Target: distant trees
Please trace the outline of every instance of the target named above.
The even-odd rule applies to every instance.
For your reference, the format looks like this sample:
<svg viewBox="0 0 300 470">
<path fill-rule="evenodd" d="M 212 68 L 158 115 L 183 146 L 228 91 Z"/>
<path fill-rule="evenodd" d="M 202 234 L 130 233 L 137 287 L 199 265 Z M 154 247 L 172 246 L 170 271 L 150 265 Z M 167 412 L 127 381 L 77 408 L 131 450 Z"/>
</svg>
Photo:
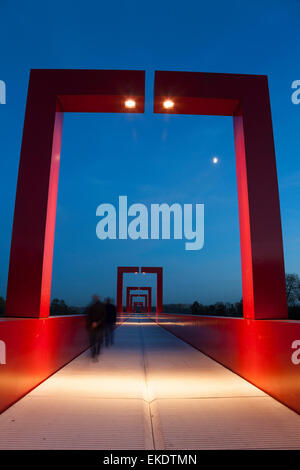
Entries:
<svg viewBox="0 0 300 470">
<path fill-rule="evenodd" d="M 76 314 L 81 313 L 79 308 L 75 307 L 71 307 L 67 305 L 63 299 L 58 299 L 56 298 L 52 300 L 50 307 L 50 315 L 59 315 Z"/>
<path fill-rule="evenodd" d="M 190 305 L 178 304 L 167 304 L 163 305 L 163 312 L 166 313 L 174 313 L 189 314 L 191 313 L 191 309 Z"/>
<path fill-rule="evenodd" d="M 166 313 L 174 313 L 200 315 L 229 316 L 228 317 L 243 317 L 243 304 L 242 299 L 238 302 L 232 303 L 217 302 L 214 304 L 204 305 L 196 301 L 191 305 L 189 304 L 165 304 L 162 310 Z M 286 273 L 286 285 L 287 301 L 289 314 L 289 318 L 294 319 L 300 319 L 300 278 L 298 274 L 292 273 Z M 52 300 L 50 308 L 50 315 L 58 315 L 79 314 L 83 312 L 84 308 L 68 306 L 63 299 L 58 299 L 56 298 Z M 0 296 L 0 316 L 5 316 L 5 299 Z"/>
<path fill-rule="evenodd" d="M 52 300 L 50 308 L 50 314 L 53 315 L 60 315 L 67 314 L 68 312 L 68 307 L 65 302 L 64 299 L 63 301 L 56 298 Z"/>
<path fill-rule="evenodd" d="M 198 303 L 196 300 L 191 306 L 191 312 L 193 315 L 198 314 L 202 310 L 203 306 Z"/>
<path fill-rule="evenodd" d="M 288 306 L 293 306 L 300 301 L 300 280 L 299 275 L 295 274 L 286 274 L 286 286 L 287 300 Z"/>
<path fill-rule="evenodd" d="M 243 303 L 241 298 L 240 302 L 232 303 L 217 302 L 214 304 L 208 305 L 204 305 L 196 301 L 191 305 L 189 309 L 181 310 L 181 313 L 190 313 L 194 315 L 211 315 L 218 316 L 241 317 L 243 316 Z M 289 318 L 294 319 L 300 319 L 300 278 L 298 274 L 293 273 L 291 274 L 286 274 L 286 289 Z M 164 309 L 165 312 L 171 312 L 176 313 L 176 311 L 171 309 L 167 310 Z M 190 312 L 186 311 L 190 310 Z"/>
<path fill-rule="evenodd" d="M 206 305 L 200 304 L 196 301 L 191 305 L 191 313 L 195 315 L 207 315 L 224 316 L 243 317 L 243 306 L 242 301 L 234 303 L 227 303 L 219 302 L 210 305 Z"/>
<path fill-rule="evenodd" d="M 286 274 L 286 288 L 287 298 L 288 310 L 289 318 L 300 320 L 300 280 L 299 275 L 293 273 L 291 274 Z"/>
<path fill-rule="evenodd" d="M 242 301 L 233 304 L 229 303 L 218 302 L 214 304 L 208 305 L 204 305 L 196 301 L 191 305 L 183 304 L 165 304 L 163 307 L 163 312 L 166 313 L 192 314 L 195 315 L 205 315 L 226 316 L 243 317 L 243 308 Z"/>
</svg>

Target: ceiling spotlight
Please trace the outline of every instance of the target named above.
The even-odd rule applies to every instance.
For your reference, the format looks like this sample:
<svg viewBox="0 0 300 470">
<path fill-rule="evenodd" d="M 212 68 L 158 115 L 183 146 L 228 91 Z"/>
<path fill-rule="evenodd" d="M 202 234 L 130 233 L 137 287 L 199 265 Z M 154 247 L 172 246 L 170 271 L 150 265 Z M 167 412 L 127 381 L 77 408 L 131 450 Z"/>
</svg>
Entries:
<svg viewBox="0 0 300 470">
<path fill-rule="evenodd" d="M 212 164 L 217 164 L 219 161 L 218 157 L 213 157 L 212 161 L 214 163 Z"/>
<path fill-rule="evenodd" d="M 131 109 L 136 107 L 136 102 L 132 99 L 127 99 L 125 102 L 125 107 L 130 108 L 131 108 Z"/>
<path fill-rule="evenodd" d="M 166 109 L 170 109 L 174 107 L 174 102 L 172 100 L 168 99 L 163 102 L 163 107 Z"/>
</svg>

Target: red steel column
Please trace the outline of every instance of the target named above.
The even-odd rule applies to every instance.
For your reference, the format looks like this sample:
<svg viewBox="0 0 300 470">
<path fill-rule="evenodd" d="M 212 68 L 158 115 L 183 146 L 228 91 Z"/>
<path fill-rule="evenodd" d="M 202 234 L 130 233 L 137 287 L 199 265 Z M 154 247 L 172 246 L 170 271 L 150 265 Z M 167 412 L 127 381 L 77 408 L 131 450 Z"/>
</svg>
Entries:
<svg viewBox="0 0 300 470">
<path fill-rule="evenodd" d="M 128 314 L 129 310 L 129 289 L 127 286 L 126 301 L 126 311 Z"/>
<path fill-rule="evenodd" d="M 129 308 L 130 310 L 128 311 L 132 312 L 132 295 L 130 295 L 129 298 Z"/>
<path fill-rule="evenodd" d="M 151 313 L 152 311 L 152 289 L 153 288 L 149 287 L 148 296 L 149 296 L 148 309 L 148 313 Z"/>
<path fill-rule="evenodd" d="M 63 118 L 63 113 L 59 111 L 58 105 L 54 96 L 38 85 L 37 81 L 31 78 L 29 84 L 18 177 L 11 247 L 6 306 L 6 316 L 31 317 L 48 317 L 49 315 L 54 237 L 57 193 Z"/>
<path fill-rule="evenodd" d="M 244 317 L 252 319 L 273 319 L 288 318 L 287 308 L 281 219 L 276 164 L 268 84 L 267 76 L 253 75 L 183 72 L 171 72 L 157 71 L 155 74 L 154 113 L 233 116 L 236 159 L 239 212 Z M 163 103 L 166 97 L 172 98 L 174 105 L 172 109 L 165 110 Z"/>
<path fill-rule="evenodd" d="M 244 318 L 271 319 L 288 318 L 285 282 L 284 258 L 283 249 L 280 208 L 272 124 L 267 82 L 264 87 L 255 89 L 255 98 L 251 95 L 244 97 L 242 107 L 238 108 L 234 116 L 234 130 L 239 208 L 243 301 Z"/>
</svg>

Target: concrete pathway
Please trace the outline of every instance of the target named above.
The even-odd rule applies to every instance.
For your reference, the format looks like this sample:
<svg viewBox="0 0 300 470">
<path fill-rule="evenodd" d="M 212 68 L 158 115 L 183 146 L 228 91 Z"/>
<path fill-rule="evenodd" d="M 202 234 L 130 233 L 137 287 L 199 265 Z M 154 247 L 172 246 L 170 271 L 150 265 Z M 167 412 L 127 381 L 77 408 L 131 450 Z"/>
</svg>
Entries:
<svg viewBox="0 0 300 470">
<path fill-rule="evenodd" d="M 114 347 L 103 350 L 99 362 L 92 362 L 88 350 L 47 380 L 10 408 L 0 415 L 0 449 L 179 449 L 300 449 L 300 416 L 279 403 L 249 383 L 147 319 L 136 317 L 126 322 L 116 330 L 116 343 Z"/>
</svg>

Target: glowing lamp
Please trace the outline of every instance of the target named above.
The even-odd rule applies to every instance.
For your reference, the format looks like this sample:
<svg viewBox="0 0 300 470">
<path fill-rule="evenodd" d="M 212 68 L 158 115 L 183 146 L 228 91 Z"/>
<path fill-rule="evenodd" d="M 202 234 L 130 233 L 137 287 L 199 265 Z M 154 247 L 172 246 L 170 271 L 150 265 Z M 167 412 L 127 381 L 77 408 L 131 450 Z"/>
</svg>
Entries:
<svg viewBox="0 0 300 470">
<path fill-rule="evenodd" d="M 163 107 L 166 109 L 170 109 L 174 107 L 174 102 L 171 100 L 168 99 L 163 102 Z"/>
<path fill-rule="evenodd" d="M 131 109 L 136 107 L 136 102 L 132 99 L 127 99 L 125 102 L 125 106 L 126 108 L 130 108 Z"/>
</svg>

